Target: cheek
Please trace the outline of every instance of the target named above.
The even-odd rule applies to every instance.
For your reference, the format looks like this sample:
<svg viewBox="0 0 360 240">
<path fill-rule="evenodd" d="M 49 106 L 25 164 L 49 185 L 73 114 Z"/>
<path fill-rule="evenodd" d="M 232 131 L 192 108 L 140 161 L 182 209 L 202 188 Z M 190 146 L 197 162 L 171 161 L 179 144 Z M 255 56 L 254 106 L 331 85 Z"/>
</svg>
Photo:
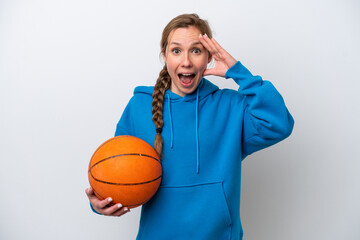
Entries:
<svg viewBox="0 0 360 240">
<path fill-rule="evenodd" d="M 202 65 L 202 69 L 205 70 L 207 67 L 207 61 L 204 61 L 206 62 Z"/>
<path fill-rule="evenodd" d="M 207 64 L 205 63 L 206 64 L 202 63 L 197 66 L 198 73 L 199 71 L 202 75 L 203 73 L 207 68 Z"/>
<path fill-rule="evenodd" d="M 167 70 L 172 80 L 176 79 L 176 66 L 175 66 L 171 63 L 168 62 L 167 65 Z"/>
<path fill-rule="evenodd" d="M 175 73 L 175 69 L 171 64 L 169 65 L 168 63 L 167 68 L 168 72 L 170 76 L 173 76 Z"/>
<path fill-rule="evenodd" d="M 207 56 L 203 56 L 202 58 L 201 56 L 201 60 L 200 58 L 197 64 L 197 67 L 200 69 L 205 70 L 207 67 L 208 61 Z"/>
<path fill-rule="evenodd" d="M 173 60 L 175 59 L 168 57 L 166 61 L 166 63 L 168 71 L 170 70 L 174 70 L 176 67 L 176 61 Z"/>
</svg>

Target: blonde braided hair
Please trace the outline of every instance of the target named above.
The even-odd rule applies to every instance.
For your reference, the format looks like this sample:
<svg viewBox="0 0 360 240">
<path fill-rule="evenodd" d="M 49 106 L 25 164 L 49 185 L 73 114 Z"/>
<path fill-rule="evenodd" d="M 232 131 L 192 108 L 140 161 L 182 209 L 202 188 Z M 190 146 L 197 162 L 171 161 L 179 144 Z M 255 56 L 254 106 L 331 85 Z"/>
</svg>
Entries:
<svg viewBox="0 0 360 240">
<path fill-rule="evenodd" d="M 155 125 L 157 133 L 155 139 L 154 143 L 154 147 L 159 156 L 161 157 L 162 153 L 162 149 L 163 141 L 161 135 L 161 133 L 163 125 L 163 107 L 164 97 L 166 90 L 170 87 L 171 81 L 170 75 L 168 73 L 166 65 L 165 65 L 161 71 L 154 87 L 154 91 L 152 95 L 153 99 L 152 104 L 152 115 L 153 113 L 152 120 Z"/>
</svg>

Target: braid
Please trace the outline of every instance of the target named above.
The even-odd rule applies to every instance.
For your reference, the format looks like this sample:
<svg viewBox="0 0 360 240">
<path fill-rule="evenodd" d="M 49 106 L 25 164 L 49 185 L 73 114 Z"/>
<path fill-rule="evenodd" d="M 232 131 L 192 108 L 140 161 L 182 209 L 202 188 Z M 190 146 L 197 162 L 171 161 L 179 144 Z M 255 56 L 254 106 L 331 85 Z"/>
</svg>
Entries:
<svg viewBox="0 0 360 240">
<path fill-rule="evenodd" d="M 153 99 L 152 104 L 152 121 L 154 122 L 157 132 L 154 142 L 154 147 L 160 158 L 162 154 L 162 152 L 163 140 L 161 136 L 161 133 L 163 125 L 163 106 L 165 91 L 170 87 L 171 79 L 169 74 L 168 73 L 166 65 L 165 65 L 161 71 L 160 70 L 159 76 L 154 87 L 154 91 L 152 95 Z"/>
</svg>

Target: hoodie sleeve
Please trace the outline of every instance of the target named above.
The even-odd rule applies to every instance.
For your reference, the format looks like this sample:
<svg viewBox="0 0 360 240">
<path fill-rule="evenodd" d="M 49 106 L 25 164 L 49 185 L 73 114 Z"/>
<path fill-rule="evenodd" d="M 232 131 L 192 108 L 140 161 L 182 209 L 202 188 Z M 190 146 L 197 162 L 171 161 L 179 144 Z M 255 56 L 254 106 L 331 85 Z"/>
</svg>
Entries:
<svg viewBox="0 0 360 240">
<path fill-rule="evenodd" d="M 251 154 L 257 151 L 272 145 L 284 139 L 290 135 L 292 131 L 294 123 L 294 120 L 286 107 L 283 99 L 279 92 L 275 88 L 271 82 L 262 80 L 261 76 L 253 76 L 249 70 L 238 61 L 235 65 L 230 68 L 225 74 L 225 78 L 232 78 L 240 86 L 238 92 L 244 96 L 244 101 L 242 135 L 242 159 Z"/>
<path fill-rule="evenodd" d="M 115 136 L 126 135 L 132 135 L 133 129 L 132 108 L 131 106 L 133 105 L 134 97 L 132 97 L 124 110 L 122 115 L 116 127 Z"/>
</svg>

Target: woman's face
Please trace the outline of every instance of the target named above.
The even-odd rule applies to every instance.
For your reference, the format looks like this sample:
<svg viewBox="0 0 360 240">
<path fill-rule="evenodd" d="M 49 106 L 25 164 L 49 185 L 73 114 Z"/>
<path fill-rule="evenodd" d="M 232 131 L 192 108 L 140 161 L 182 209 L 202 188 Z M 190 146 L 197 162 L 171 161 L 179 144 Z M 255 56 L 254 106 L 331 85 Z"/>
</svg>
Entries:
<svg viewBox="0 0 360 240">
<path fill-rule="evenodd" d="M 207 64 L 212 59 L 208 52 L 200 42 L 199 39 L 200 32 L 196 27 L 190 26 L 187 28 L 179 28 L 172 31 L 168 38 L 168 44 L 163 55 L 164 60 L 166 63 L 168 72 L 171 78 L 171 83 L 170 90 L 178 95 L 183 97 L 187 94 L 192 93 L 198 86 L 203 76 L 203 72 L 206 70 Z"/>
</svg>

